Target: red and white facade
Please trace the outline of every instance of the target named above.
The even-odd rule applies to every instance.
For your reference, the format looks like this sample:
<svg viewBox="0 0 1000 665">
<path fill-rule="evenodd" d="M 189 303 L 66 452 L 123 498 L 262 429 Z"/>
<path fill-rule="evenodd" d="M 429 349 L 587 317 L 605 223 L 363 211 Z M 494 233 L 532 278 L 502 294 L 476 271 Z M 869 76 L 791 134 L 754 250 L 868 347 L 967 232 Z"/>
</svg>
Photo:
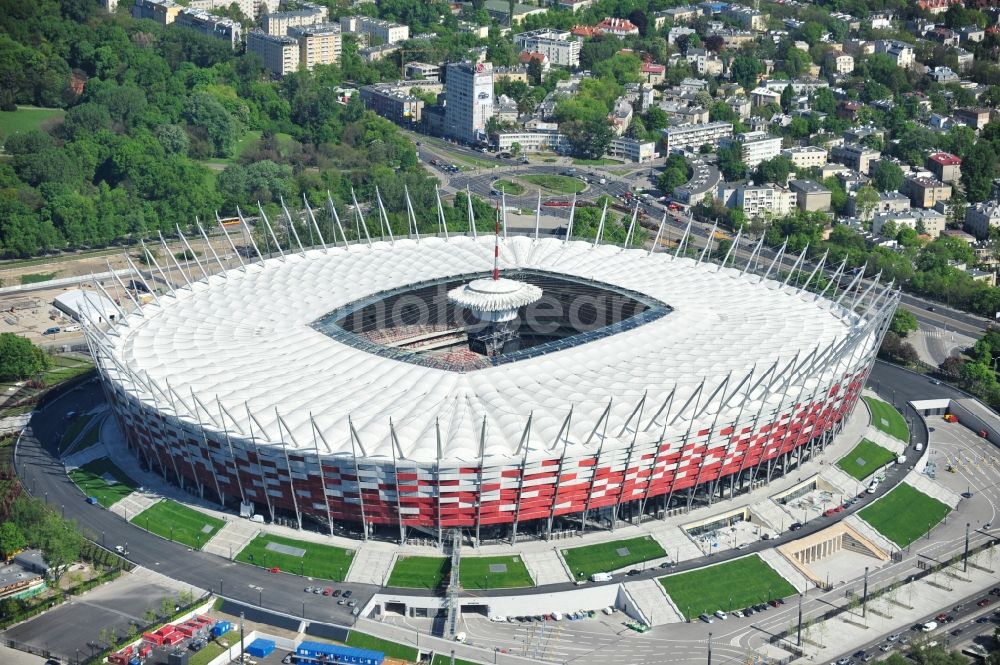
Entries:
<svg viewBox="0 0 1000 665">
<path fill-rule="evenodd" d="M 503 527 L 504 534 L 548 527 L 560 516 L 612 516 L 624 508 L 641 513 L 706 490 L 715 495 L 770 478 L 772 468 L 829 439 L 853 409 L 897 302 L 897 293 L 878 287 L 818 293 L 770 277 L 737 266 L 563 239 L 504 238 L 500 253 L 501 268 L 524 267 L 581 276 L 649 294 L 672 307 L 671 313 L 636 328 L 545 355 L 464 373 L 420 366 L 340 344 L 308 327 L 311 321 L 356 299 L 418 281 L 490 269 L 495 239 L 452 236 L 321 248 L 227 269 L 160 296 L 108 331 L 87 327 L 104 385 L 130 445 L 147 465 L 199 495 L 230 505 L 251 504 L 265 516 L 362 526 L 366 535 L 377 528 L 389 530 Z"/>
</svg>

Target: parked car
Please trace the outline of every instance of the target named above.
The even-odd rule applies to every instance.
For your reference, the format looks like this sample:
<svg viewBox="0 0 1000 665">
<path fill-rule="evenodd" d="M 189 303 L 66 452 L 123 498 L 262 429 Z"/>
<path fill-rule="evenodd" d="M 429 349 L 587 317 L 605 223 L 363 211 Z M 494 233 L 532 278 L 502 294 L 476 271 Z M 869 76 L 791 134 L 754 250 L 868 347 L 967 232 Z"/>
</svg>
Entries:
<svg viewBox="0 0 1000 665">
<path fill-rule="evenodd" d="M 727 613 L 721 610 L 716 610 L 718 611 L 715 611 L 714 615 L 721 620 L 726 620 L 728 617 Z"/>
<path fill-rule="evenodd" d="M 978 607 L 986 607 L 990 605 L 992 601 L 988 598 L 984 598 L 977 602 Z"/>
<path fill-rule="evenodd" d="M 788 530 L 791 531 L 796 531 L 802 528 L 803 527 L 802 523 L 798 522 L 794 522 L 789 526 Z"/>
<path fill-rule="evenodd" d="M 714 618 L 711 616 L 707 614 L 704 613 L 700 615 L 699 619 L 706 623 L 710 624 L 714 623 Z"/>
<path fill-rule="evenodd" d="M 352 595 L 352 591 L 348 589 L 343 591 L 343 597 L 346 598 L 350 598 Z"/>
<path fill-rule="evenodd" d="M 632 576 L 639 575 L 641 571 L 637 569 L 630 569 L 630 570 L 626 572 L 627 576 Z"/>
</svg>

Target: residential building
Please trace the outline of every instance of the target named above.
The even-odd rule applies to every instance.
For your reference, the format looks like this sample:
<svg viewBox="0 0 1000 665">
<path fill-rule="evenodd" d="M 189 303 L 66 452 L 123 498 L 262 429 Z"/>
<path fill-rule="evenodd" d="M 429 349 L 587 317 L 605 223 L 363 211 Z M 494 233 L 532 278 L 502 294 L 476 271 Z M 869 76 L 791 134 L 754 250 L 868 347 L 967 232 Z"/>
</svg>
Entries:
<svg viewBox="0 0 1000 665">
<path fill-rule="evenodd" d="M 1000 228 L 1000 203 L 993 201 L 971 204 L 966 209 L 964 224 L 964 229 L 981 241 L 989 238 L 991 228 Z"/>
<path fill-rule="evenodd" d="M 957 121 L 978 131 L 990 122 L 990 109 L 986 108 L 955 108 L 952 114 Z"/>
<path fill-rule="evenodd" d="M 622 136 L 628 128 L 631 123 L 634 113 L 633 105 L 624 98 L 618 98 L 615 103 L 614 107 L 608 116 L 614 132 L 617 136 Z"/>
<path fill-rule="evenodd" d="M 422 121 L 425 104 L 423 99 L 412 94 L 411 89 L 424 81 L 401 81 L 397 83 L 378 84 L 363 86 L 360 90 L 360 98 L 365 107 L 371 109 L 378 115 L 404 126 L 416 125 Z M 441 84 L 436 84 L 438 93 L 441 89 Z"/>
<path fill-rule="evenodd" d="M 296 39 L 299 46 L 299 66 L 306 69 L 311 70 L 317 65 L 325 65 L 334 64 L 340 61 L 342 41 L 341 25 L 334 23 L 319 23 L 288 28 L 288 36 Z"/>
<path fill-rule="evenodd" d="M 527 16 L 547 13 L 549 7 L 545 6 L 536 6 L 517 3 L 513 4 L 513 11 L 511 11 L 511 6 L 508 0 L 485 0 L 484 6 L 491 18 L 498 22 L 503 26 L 512 27 L 523 22 Z"/>
<path fill-rule="evenodd" d="M 881 152 L 857 143 L 846 143 L 842 145 L 833 147 L 830 153 L 830 160 L 843 164 L 860 173 L 867 175 L 870 171 L 872 162 L 879 159 Z"/>
<path fill-rule="evenodd" d="M 722 37 L 725 48 L 730 49 L 739 49 L 744 45 L 756 41 L 756 34 L 748 30 L 721 29 L 710 30 L 708 36 L 718 35 Z M 768 61 L 764 61 L 765 67 Z"/>
<path fill-rule="evenodd" d="M 440 68 L 438 65 L 414 61 L 404 64 L 404 74 L 407 79 L 420 79 L 432 81 L 440 81 Z"/>
<path fill-rule="evenodd" d="M 961 168 L 962 160 L 956 156 L 945 152 L 935 152 L 928 156 L 926 163 L 926 167 L 934 174 L 936 178 L 946 183 L 955 183 L 959 181 L 961 174 Z"/>
<path fill-rule="evenodd" d="M 261 20 L 261 26 L 264 32 L 270 35 L 286 35 L 289 28 L 322 23 L 327 20 L 328 12 L 327 7 L 320 5 L 312 5 L 292 11 L 278 12 L 264 15 Z"/>
<path fill-rule="evenodd" d="M 490 140 L 492 147 L 501 152 L 510 152 L 516 143 L 522 153 L 554 152 L 562 154 L 570 152 L 571 146 L 566 136 L 556 131 L 522 131 L 520 132 L 503 132 L 491 135 Z"/>
<path fill-rule="evenodd" d="M 639 35 L 639 28 L 627 19 L 607 17 L 595 26 L 595 27 L 603 33 L 618 37 L 635 36 Z"/>
<path fill-rule="evenodd" d="M 528 83 L 527 67 L 519 65 L 511 67 L 494 67 L 494 81 L 507 80 L 517 82 L 521 82 Z"/>
<path fill-rule="evenodd" d="M 517 49 L 522 52 L 538 52 L 544 54 L 552 65 L 575 68 L 579 67 L 581 42 L 571 36 L 571 32 L 545 29 L 541 29 L 514 35 L 514 43 Z"/>
<path fill-rule="evenodd" d="M 986 31 L 976 25 L 971 25 L 969 26 L 964 26 L 959 30 L 960 36 L 963 42 L 981 42 L 985 39 Z"/>
<path fill-rule="evenodd" d="M 277 77 L 281 77 L 298 69 L 299 63 L 299 41 L 292 37 L 277 35 L 271 35 L 259 30 L 251 30 L 247 36 L 247 52 L 259 55 L 263 61 L 264 67 Z"/>
<path fill-rule="evenodd" d="M 709 88 L 708 81 L 702 79 L 692 78 L 684 78 L 677 87 L 682 91 L 693 93 L 702 92 L 708 92 Z"/>
<path fill-rule="evenodd" d="M 806 211 L 829 211 L 831 204 L 831 191 L 813 180 L 794 179 L 789 182 L 789 189 L 796 194 L 796 203 L 799 209 Z"/>
<path fill-rule="evenodd" d="M 893 222 L 897 230 L 906 227 L 929 236 L 933 239 L 938 237 L 945 230 L 946 220 L 945 215 L 935 210 L 908 209 L 904 211 L 875 214 L 872 220 L 872 232 L 876 235 L 882 235 L 884 227 L 887 222 Z"/>
<path fill-rule="evenodd" d="M 879 198 L 873 207 L 871 211 L 863 212 L 857 208 L 856 201 L 855 192 L 850 193 L 847 203 L 847 213 L 852 216 L 861 218 L 866 220 L 871 219 L 873 215 L 878 214 L 897 213 L 910 210 L 910 199 L 905 195 L 895 191 L 891 192 L 879 192 Z"/>
<path fill-rule="evenodd" d="M 505 123 L 515 123 L 518 119 L 520 115 L 518 108 L 517 101 L 506 95 L 501 95 L 495 99 L 494 106 L 494 116 L 498 122 Z"/>
<path fill-rule="evenodd" d="M 897 66 L 906 69 L 912 68 L 916 63 L 915 51 L 913 47 L 905 42 L 894 40 L 877 40 L 875 43 L 875 52 L 888 54 Z"/>
<path fill-rule="evenodd" d="M 855 64 L 853 56 L 842 51 L 837 50 L 828 52 L 826 56 L 825 61 L 827 71 L 836 74 L 849 74 L 853 72 Z"/>
<path fill-rule="evenodd" d="M 491 63 L 460 62 L 447 64 L 445 88 L 446 99 L 444 132 L 446 136 L 467 142 L 474 142 L 484 139 L 487 121 L 493 116 L 493 68 Z"/>
<path fill-rule="evenodd" d="M 704 48 L 689 48 L 684 57 L 687 62 L 691 64 L 695 71 L 701 76 L 716 76 L 721 74 L 725 65 L 718 56 Z"/>
<path fill-rule="evenodd" d="M 668 151 L 691 149 L 695 150 L 705 143 L 717 147 L 721 139 L 731 137 L 733 130 L 732 123 L 719 121 L 699 124 L 680 125 L 666 128 L 662 131 Z"/>
<path fill-rule="evenodd" d="M 783 217 L 789 215 L 796 205 L 796 194 L 790 190 L 772 183 L 761 185 L 753 185 L 746 183 L 719 183 L 717 190 L 717 199 L 730 208 L 742 208 L 748 219 L 764 217 Z"/>
<path fill-rule="evenodd" d="M 585 9 L 593 5 L 595 0 L 556 0 L 556 5 L 561 9 L 568 10 L 574 13 L 580 10 Z"/>
<path fill-rule="evenodd" d="M 971 68 L 974 62 L 974 54 L 963 48 L 959 47 L 954 49 L 959 70 L 965 72 Z"/>
<path fill-rule="evenodd" d="M 458 31 L 462 33 L 470 34 L 480 39 L 484 39 L 488 37 L 489 31 L 489 26 L 466 21 L 458 21 Z"/>
<path fill-rule="evenodd" d="M 780 99 L 781 91 L 772 90 L 763 86 L 759 86 L 750 91 L 750 95 L 752 106 L 756 107 L 771 104 L 780 104 Z"/>
<path fill-rule="evenodd" d="M 662 84 L 665 78 L 665 73 L 666 69 L 665 65 L 654 63 L 643 63 L 640 71 L 641 75 L 645 77 L 646 82 L 652 85 L 658 85 Z"/>
<path fill-rule="evenodd" d="M 185 9 L 176 15 L 173 25 L 186 27 L 197 31 L 203 34 L 225 40 L 229 43 L 231 48 L 242 47 L 242 29 L 239 23 L 228 18 L 216 16 L 199 9 Z"/>
<path fill-rule="evenodd" d="M 748 97 L 741 95 L 736 95 L 725 98 L 725 102 L 742 121 L 750 117 L 752 106 L 751 101 Z"/>
<path fill-rule="evenodd" d="M 643 163 L 651 161 L 657 157 L 656 146 L 655 142 L 641 141 L 626 137 L 620 137 L 612 140 L 608 147 L 607 154 L 609 157 L 625 159 L 625 160 L 638 163 Z"/>
<path fill-rule="evenodd" d="M 755 168 L 760 162 L 770 159 L 780 154 L 781 148 L 781 138 L 769 134 L 763 131 L 753 131 L 738 134 L 731 138 L 724 138 L 720 140 L 720 147 L 729 147 L 736 144 L 740 145 L 742 152 L 742 161 L 751 169 Z"/>
<path fill-rule="evenodd" d="M 828 152 L 823 148 L 816 146 L 800 146 L 782 150 L 781 154 L 790 160 L 793 166 L 798 169 L 804 169 L 823 166 L 827 162 Z"/>
<path fill-rule="evenodd" d="M 681 26 L 673 26 L 668 32 L 667 40 L 669 44 L 674 45 L 677 39 L 683 36 L 689 36 L 697 33 L 693 28 Z"/>
<path fill-rule="evenodd" d="M 543 77 L 550 71 L 551 65 L 549 60 L 545 54 L 537 51 L 524 51 L 519 54 L 519 64 L 527 68 L 531 62 L 536 61 L 539 63 L 540 70 Z"/>
<path fill-rule="evenodd" d="M 958 81 L 959 77 L 952 69 L 946 66 L 937 66 L 930 70 L 927 75 L 933 81 L 937 83 L 946 83 Z"/>
<path fill-rule="evenodd" d="M 132 8 L 132 16 L 137 19 L 148 19 L 165 26 L 173 23 L 178 15 L 185 7 L 176 3 L 171 0 L 135 0 L 135 4 Z"/>
<path fill-rule="evenodd" d="M 804 77 L 790 80 L 776 79 L 769 79 L 763 82 L 762 86 L 774 92 L 781 93 L 790 85 L 792 90 L 795 95 L 803 95 L 810 94 L 821 88 L 829 88 L 829 82 L 823 79 L 815 78 L 806 78 Z"/>
<path fill-rule="evenodd" d="M 673 25 L 688 23 L 696 19 L 702 15 L 700 9 L 696 7 L 688 5 L 666 9 L 666 10 L 655 12 L 653 18 L 654 29 L 659 30 L 664 26 L 667 20 L 671 21 Z"/>
<path fill-rule="evenodd" d="M 736 22 L 744 29 L 760 32 L 766 30 L 766 19 L 762 12 L 758 10 L 740 5 L 730 4 L 722 8 L 721 15 L 725 18 L 727 18 Z"/>
<path fill-rule="evenodd" d="M 946 201 L 951 197 L 952 191 L 951 185 L 943 183 L 935 178 L 920 176 L 910 176 L 904 180 L 901 192 L 909 196 L 913 207 L 926 208 L 932 208 L 939 201 Z"/>
<path fill-rule="evenodd" d="M 366 36 L 368 45 L 394 44 L 409 39 L 409 26 L 378 19 L 361 15 L 354 15 L 350 16 L 341 16 L 340 23 L 342 31 Z"/>
</svg>

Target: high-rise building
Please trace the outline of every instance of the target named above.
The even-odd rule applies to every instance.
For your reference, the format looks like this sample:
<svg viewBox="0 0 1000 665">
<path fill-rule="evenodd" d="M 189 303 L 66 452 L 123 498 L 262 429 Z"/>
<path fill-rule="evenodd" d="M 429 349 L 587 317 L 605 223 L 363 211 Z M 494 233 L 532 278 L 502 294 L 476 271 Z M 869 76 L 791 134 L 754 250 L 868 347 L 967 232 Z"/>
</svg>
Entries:
<svg viewBox="0 0 1000 665">
<path fill-rule="evenodd" d="M 337 63 L 340 59 L 342 43 L 341 38 L 341 28 L 339 24 L 331 23 L 320 23 L 312 25 L 306 25 L 288 28 L 288 36 L 297 40 L 299 47 L 299 66 L 311 70 L 318 64 L 324 65 Z"/>
<path fill-rule="evenodd" d="M 444 132 L 446 136 L 469 142 L 476 142 L 485 138 L 487 121 L 493 116 L 493 68 L 491 62 L 475 63 L 467 62 L 447 64 L 445 86 L 446 99 Z"/>
<path fill-rule="evenodd" d="M 262 18 L 261 24 L 264 31 L 271 35 L 286 35 L 290 28 L 321 23 L 327 20 L 328 11 L 325 6 L 310 4 L 297 10 L 265 14 Z"/>
<path fill-rule="evenodd" d="M 580 57 L 581 42 L 575 38 L 571 38 L 571 33 L 567 31 L 559 31 L 547 29 L 540 29 L 515 35 L 513 41 L 520 52 L 538 52 L 544 54 L 552 65 L 571 67 L 579 67 Z"/>
<path fill-rule="evenodd" d="M 753 169 L 761 162 L 772 158 L 781 153 L 781 138 L 773 136 L 763 131 L 752 131 L 739 134 L 732 138 L 724 138 L 720 140 L 720 147 L 725 148 L 735 144 L 740 145 L 742 153 L 742 160 L 749 168 Z"/>
<path fill-rule="evenodd" d="M 260 30 L 249 31 L 247 38 L 247 51 L 261 56 L 266 69 L 276 76 L 280 77 L 297 70 L 299 65 L 299 43 L 295 38 L 277 35 L 269 35 Z"/>
</svg>

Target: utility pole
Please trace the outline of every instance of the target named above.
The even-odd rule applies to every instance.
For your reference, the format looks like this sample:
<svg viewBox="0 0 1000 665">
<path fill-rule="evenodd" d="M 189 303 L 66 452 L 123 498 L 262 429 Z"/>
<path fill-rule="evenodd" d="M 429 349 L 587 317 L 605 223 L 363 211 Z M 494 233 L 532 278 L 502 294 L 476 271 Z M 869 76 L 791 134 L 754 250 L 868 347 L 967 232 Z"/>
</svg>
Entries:
<svg viewBox="0 0 1000 665">
<path fill-rule="evenodd" d="M 866 616 L 866 607 L 868 592 L 868 579 L 869 567 L 866 566 L 864 573 L 864 582 L 862 602 L 862 617 L 865 618 Z"/>
<path fill-rule="evenodd" d="M 240 662 L 243 663 L 245 662 L 244 642 L 244 612 L 241 611 L 240 616 Z"/>
<path fill-rule="evenodd" d="M 707 661 L 707 665 L 712 665 L 712 632 L 709 632 L 708 637 L 708 646 Z"/>
<path fill-rule="evenodd" d="M 967 521 L 966 527 L 965 540 L 963 562 L 963 572 L 967 572 L 968 566 L 969 545 L 970 529 L 971 524 Z"/>
<path fill-rule="evenodd" d="M 802 622 L 803 624 L 802 609 L 803 595 L 800 591 L 799 595 L 798 612 L 797 641 L 797 646 L 801 647 L 802 643 Z"/>
</svg>

